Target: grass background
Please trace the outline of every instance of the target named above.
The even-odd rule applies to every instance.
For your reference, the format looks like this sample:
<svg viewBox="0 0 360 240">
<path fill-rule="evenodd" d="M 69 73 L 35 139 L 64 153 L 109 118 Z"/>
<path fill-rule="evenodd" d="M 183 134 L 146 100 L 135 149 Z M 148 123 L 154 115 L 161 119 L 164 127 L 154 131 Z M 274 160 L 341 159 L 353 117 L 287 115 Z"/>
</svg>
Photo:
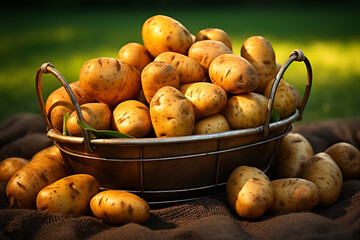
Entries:
<svg viewBox="0 0 360 240">
<path fill-rule="evenodd" d="M 39 112 L 35 89 L 35 73 L 42 63 L 51 61 L 68 82 L 77 81 L 81 66 L 89 59 L 103 56 L 116 58 L 119 48 L 129 42 L 141 42 L 141 28 L 146 19 L 156 14 L 168 15 L 178 20 L 194 34 L 202 29 L 210 27 L 220 28 L 226 31 L 232 39 L 234 53 L 239 54 L 242 43 L 247 38 L 254 35 L 261 35 L 271 42 L 276 53 L 276 62 L 284 63 L 293 49 L 301 49 L 312 63 L 314 78 L 310 96 L 302 122 L 306 122 L 332 118 L 347 118 L 360 117 L 360 20 L 357 5 L 317 5 L 282 7 L 268 5 L 264 7 L 238 5 L 234 7 L 224 5 L 220 7 L 203 7 L 192 8 L 177 6 L 153 9 L 150 7 L 141 9 L 133 7 L 122 8 L 121 6 L 96 8 L 58 9 L 54 6 L 49 7 L 45 5 L 37 8 L 1 8 L 0 16 L 0 121 L 20 112 Z M 306 72 L 304 63 L 293 63 L 286 72 L 285 79 L 303 93 L 306 82 Z M 61 85 L 53 76 L 43 75 L 42 88 L 45 97 Z"/>
</svg>

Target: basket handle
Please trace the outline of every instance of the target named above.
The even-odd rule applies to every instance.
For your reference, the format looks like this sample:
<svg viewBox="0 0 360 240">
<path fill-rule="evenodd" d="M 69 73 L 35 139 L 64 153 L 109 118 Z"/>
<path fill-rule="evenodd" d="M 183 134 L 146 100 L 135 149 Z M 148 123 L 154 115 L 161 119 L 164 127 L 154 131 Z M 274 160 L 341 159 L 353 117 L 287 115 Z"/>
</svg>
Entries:
<svg viewBox="0 0 360 240">
<path fill-rule="evenodd" d="M 41 113 L 43 117 L 47 124 L 48 128 L 53 128 L 53 127 L 46 111 L 46 109 L 43 98 L 41 86 L 41 77 L 43 73 L 46 74 L 50 73 L 54 75 L 60 82 L 63 86 L 67 92 L 75 108 L 76 113 L 80 121 L 84 122 L 82 114 L 79 105 L 75 96 L 72 90 L 67 82 L 63 76 L 56 70 L 51 62 L 49 62 L 41 65 L 36 74 L 36 87 L 37 97 L 40 108 Z M 82 129 L 82 133 L 84 137 L 85 143 L 86 146 L 89 151 L 93 151 L 93 149 L 91 145 L 90 140 L 89 132 L 86 130 Z"/>
<path fill-rule="evenodd" d="M 269 97 L 266 116 L 264 125 L 263 134 L 264 137 L 267 137 L 269 133 L 269 127 L 271 114 L 276 91 L 280 81 L 283 76 L 284 73 L 289 66 L 293 61 L 297 61 L 301 62 L 302 61 L 305 63 L 307 71 L 307 82 L 305 91 L 302 100 L 299 111 L 299 116 L 297 120 L 301 120 L 303 115 L 304 110 L 310 93 L 312 82 L 312 78 L 313 78 L 311 65 L 309 61 L 302 51 L 298 49 L 294 49 L 296 50 L 293 50 L 288 59 L 280 69 L 274 81 Z"/>
</svg>

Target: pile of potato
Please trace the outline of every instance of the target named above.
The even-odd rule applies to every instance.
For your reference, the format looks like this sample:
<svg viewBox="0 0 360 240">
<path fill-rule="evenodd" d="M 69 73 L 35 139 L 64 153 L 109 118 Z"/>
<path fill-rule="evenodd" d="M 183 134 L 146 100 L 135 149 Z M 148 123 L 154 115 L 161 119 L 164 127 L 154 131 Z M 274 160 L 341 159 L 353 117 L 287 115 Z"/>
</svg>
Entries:
<svg viewBox="0 0 360 240">
<path fill-rule="evenodd" d="M 244 41 L 240 55 L 233 53 L 230 37 L 225 31 L 215 28 L 202 29 L 194 36 L 180 22 L 168 16 L 156 15 L 146 20 L 142 27 L 142 36 L 143 44 L 132 42 L 122 46 L 118 52 L 118 58 L 102 57 L 87 60 L 80 70 L 79 80 L 70 84 L 81 109 L 85 122 L 98 130 L 114 130 L 136 138 L 151 137 L 168 137 L 221 132 L 236 129 L 250 128 L 262 125 L 266 117 L 268 99 L 273 81 L 281 65 L 276 63 L 275 52 L 269 41 L 260 36 L 253 36 Z M 66 90 L 62 87 L 51 93 L 46 102 L 46 111 L 54 129 L 62 132 L 64 116 L 68 111 L 71 115 L 66 122 L 67 132 L 74 136 L 81 136 L 81 129 L 77 123 L 77 117 Z M 279 110 L 280 120 L 290 116 L 301 100 L 299 93 L 295 88 L 281 80 L 276 95 L 273 108 Z"/>
</svg>

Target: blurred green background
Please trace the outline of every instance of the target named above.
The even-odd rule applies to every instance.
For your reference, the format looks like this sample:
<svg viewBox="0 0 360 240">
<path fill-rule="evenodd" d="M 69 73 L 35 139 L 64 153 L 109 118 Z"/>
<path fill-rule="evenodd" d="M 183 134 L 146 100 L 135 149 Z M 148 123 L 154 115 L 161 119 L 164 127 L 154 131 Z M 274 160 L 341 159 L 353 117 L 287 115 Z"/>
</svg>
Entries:
<svg viewBox="0 0 360 240">
<path fill-rule="evenodd" d="M 359 5 L 348 1 L 337 2 L 333 1 L 294 1 L 290 5 L 281 0 L 272 2 L 258 0 L 250 3 L 246 1 L 196 1 L 184 0 L 180 2 L 158 1 L 133 1 L 125 3 L 117 1 L 104 0 L 99 7 L 94 0 L 86 1 L 49 1 L 30 2 L 22 1 L 6 1 L 0 4 L 0 121 L 20 112 L 39 112 L 35 89 L 35 73 L 43 62 L 52 62 L 69 83 L 78 79 L 79 71 L 86 60 L 103 56 L 116 58 L 119 48 L 129 42 L 141 42 L 141 28 L 146 19 L 156 14 L 168 15 L 179 21 L 195 35 L 199 30 L 210 27 L 220 28 L 226 31 L 232 39 L 234 53 L 239 54 L 243 41 L 252 35 L 261 35 L 270 41 L 276 53 L 276 62 L 283 64 L 293 49 L 301 49 L 309 59 L 312 65 L 314 78 L 311 92 L 302 122 L 306 122 L 332 118 L 347 118 L 360 117 L 360 30 Z M 306 71 L 304 63 L 293 63 L 286 72 L 284 78 L 303 94 L 306 83 Z M 43 75 L 42 90 L 45 97 L 61 85 L 53 76 Z"/>
</svg>

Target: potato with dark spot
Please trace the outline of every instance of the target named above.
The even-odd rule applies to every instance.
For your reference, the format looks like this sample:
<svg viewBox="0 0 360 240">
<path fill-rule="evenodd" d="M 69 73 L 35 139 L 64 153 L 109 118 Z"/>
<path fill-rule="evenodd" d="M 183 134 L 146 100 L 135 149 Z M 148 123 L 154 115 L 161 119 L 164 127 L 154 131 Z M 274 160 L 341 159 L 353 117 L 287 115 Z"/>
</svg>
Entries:
<svg viewBox="0 0 360 240">
<path fill-rule="evenodd" d="M 149 219 L 150 215 L 150 208 L 148 204 L 145 200 L 134 194 L 129 192 L 118 190 L 108 190 L 100 192 L 91 199 L 90 203 L 90 207 L 92 212 L 95 217 L 100 219 L 108 223 L 115 224 L 138 223 L 144 223 Z"/>
<path fill-rule="evenodd" d="M 343 177 L 344 180 L 348 180 L 357 179 L 360 177 L 360 151 L 353 145 L 349 143 L 345 142 L 339 142 L 337 143 L 332 145 L 325 150 L 325 152 L 331 156 L 335 161 L 339 167 L 342 173 Z"/>
<path fill-rule="evenodd" d="M 28 163 L 29 163 L 29 161 L 23 158 L 19 157 L 11 157 L 3 160 L 0 164 L 0 181 L 8 181 L 14 174 L 16 172 L 19 170 Z"/>
<path fill-rule="evenodd" d="M 341 171 L 337 164 L 330 155 L 324 152 L 320 152 L 312 157 L 305 163 L 302 174 L 301 178 L 306 179 L 316 184 L 319 189 L 320 193 L 320 197 L 318 205 L 322 207 L 326 207 L 330 206 L 336 202 L 340 194 L 342 188 L 343 180 Z"/>
<path fill-rule="evenodd" d="M 155 15 L 146 20 L 142 27 L 142 36 L 143 42 L 145 46 L 149 52 L 153 57 L 157 57 L 160 53 L 168 51 L 181 53 L 182 54 L 187 55 L 188 49 L 192 45 L 193 41 L 192 35 L 190 33 L 180 22 L 168 16 L 160 15 Z"/>
<path fill-rule="evenodd" d="M 31 209 L 36 207 L 36 197 L 40 190 L 54 182 L 66 176 L 71 173 L 71 171 L 64 160 L 59 150 L 55 147 L 48 147 L 37 154 L 36 153 L 29 163 L 24 166 L 13 175 L 9 181 L 6 188 L 6 195 L 10 203 L 10 207 Z"/>
<path fill-rule="evenodd" d="M 71 175 L 58 180 L 42 189 L 38 194 L 36 200 L 37 209 L 40 211 L 45 211 L 45 212 L 69 215 L 81 216 L 85 215 L 89 212 L 90 202 L 91 198 L 96 195 L 99 191 L 99 185 L 97 181 L 93 176 L 86 174 L 74 174 L 76 175 Z"/>
<path fill-rule="evenodd" d="M 184 95 L 193 104 L 195 113 L 195 119 L 198 120 L 211 115 L 218 114 L 224 107 L 227 101 L 227 94 L 225 90 L 221 87 L 207 82 L 198 82 L 196 83 L 192 83 L 181 85 L 179 89 Z"/>
<path fill-rule="evenodd" d="M 312 182 L 308 180 L 299 178 L 284 178 L 271 181 L 274 191 L 274 201 L 268 211 L 270 213 L 278 213 L 282 212 L 286 213 L 293 212 L 300 212 L 309 211 L 314 208 L 318 204 L 320 197 L 320 193 L 318 187 Z"/>
<path fill-rule="evenodd" d="M 224 30 L 217 28 L 205 28 L 207 29 L 203 29 L 198 32 L 195 37 L 195 41 L 211 40 L 215 40 L 219 41 L 223 43 L 231 50 L 232 50 L 232 44 L 231 40 L 229 36 Z"/>
<path fill-rule="evenodd" d="M 148 64 L 143 70 L 141 74 L 141 79 L 142 89 L 145 97 L 148 103 L 150 103 L 152 98 L 159 89 L 165 86 L 171 86 L 178 89 L 180 84 L 180 80 L 179 75 L 176 69 L 171 65 L 167 63 L 159 61 L 155 61 Z"/>
<path fill-rule="evenodd" d="M 274 198 L 274 191 L 270 181 L 266 174 L 257 168 L 248 166 L 240 166 L 233 171 L 229 177 L 227 183 L 226 187 L 226 191 L 227 197 L 229 204 L 233 210 L 237 212 L 239 216 L 246 218 L 256 218 L 260 217 L 269 209 L 273 202 Z"/>
<path fill-rule="evenodd" d="M 112 122 L 112 126 L 113 130 L 138 138 L 144 137 L 150 133 L 152 129 L 152 126 L 150 116 L 149 108 L 142 103 L 136 100 L 128 100 L 121 103 L 114 109 L 113 113 Z"/>
<path fill-rule="evenodd" d="M 180 80 L 180 84 L 183 84 L 197 82 L 201 82 L 205 80 L 204 73 L 204 71 L 200 64 L 193 59 L 192 59 L 185 55 L 179 53 L 171 52 L 164 52 L 160 54 L 153 60 L 156 61 L 161 61 L 169 64 L 173 66 L 177 71 L 179 75 Z"/>
<path fill-rule="evenodd" d="M 267 110 L 267 105 L 268 99 L 264 96 L 260 94 L 252 92 L 236 95 L 229 98 L 226 104 L 221 113 L 225 116 L 229 124 L 231 129 L 242 129 L 256 127 L 264 124 Z"/>
<path fill-rule="evenodd" d="M 118 58 L 123 61 L 139 70 L 140 73 L 146 65 L 150 63 L 152 59 L 146 48 L 142 45 L 138 43 L 131 42 L 121 47 L 118 53 Z"/>
<path fill-rule="evenodd" d="M 233 54 L 224 54 L 215 58 L 211 63 L 209 67 L 209 76 L 212 82 L 213 83 L 224 88 L 228 92 L 232 94 L 237 94 L 250 92 L 254 90 L 258 87 L 259 83 L 259 78 L 257 72 L 253 66 L 244 58 L 240 56 Z"/>
<path fill-rule="evenodd" d="M 125 62 L 118 59 L 106 57 L 101 57 L 99 58 L 91 59 L 85 62 L 80 71 L 79 79 L 81 88 L 83 89 L 85 93 L 93 97 L 99 102 L 101 102 L 115 106 L 119 103 L 125 100 L 134 99 L 139 94 L 141 87 L 140 74 L 139 70 Z"/>
<path fill-rule="evenodd" d="M 223 115 L 219 114 L 216 114 L 202 119 L 195 123 L 194 131 L 193 133 L 194 135 L 199 134 L 204 134 L 217 133 L 226 131 L 230 130 L 230 127 L 227 121 Z"/>
<path fill-rule="evenodd" d="M 107 130 L 111 129 L 111 120 L 112 114 L 109 108 L 106 104 L 102 103 L 87 103 L 80 106 L 80 109 L 85 123 L 88 124 L 97 130 Z M 66 123 L 66 127 L 70 135 L 77 136 L 82 136 L 82 130 L 78 123 L 78 117 L 76 112 L 74 111 L 69 117 Z"/>
<path fill-rule="evenodd" d="M 169 86 L 165 86 L 157 91 L 150 103 L 150 116 L 154 131 L 157 137 L 165 137 L 182 136 L 191 135 L 193 132 L 195 121 L 195 114 L 192 103 L 177 89 L 173 87 Z"/>
</svg>

